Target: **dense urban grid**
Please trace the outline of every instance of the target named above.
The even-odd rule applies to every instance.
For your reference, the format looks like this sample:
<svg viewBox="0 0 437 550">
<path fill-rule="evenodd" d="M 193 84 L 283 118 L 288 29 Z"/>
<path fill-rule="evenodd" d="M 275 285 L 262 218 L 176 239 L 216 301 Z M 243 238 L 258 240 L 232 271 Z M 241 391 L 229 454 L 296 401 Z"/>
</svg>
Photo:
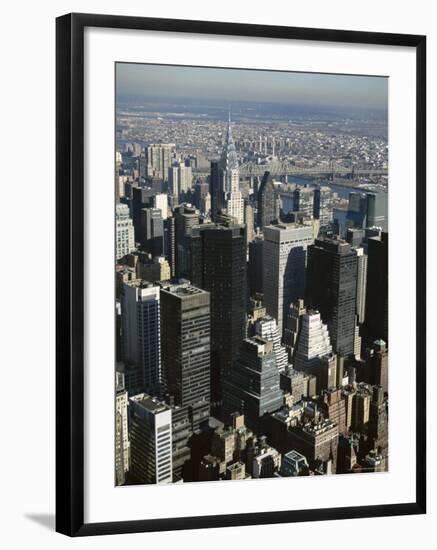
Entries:
<svg viewBox="0 0 437 550">
<path fill-rule="evenodd" d="M 309 109 L 297 116 L 240 105 L 232 115 L 222 108 L 190 109 L 189 105 L 158 106 L 146 103 L 118 105 L 116 125 L 116 304 L 115 481 L 117 485 L 210 481 L 388 471 L 388 307 L 387 126 L 386 119 L 321 115 Z"/>
</svg>

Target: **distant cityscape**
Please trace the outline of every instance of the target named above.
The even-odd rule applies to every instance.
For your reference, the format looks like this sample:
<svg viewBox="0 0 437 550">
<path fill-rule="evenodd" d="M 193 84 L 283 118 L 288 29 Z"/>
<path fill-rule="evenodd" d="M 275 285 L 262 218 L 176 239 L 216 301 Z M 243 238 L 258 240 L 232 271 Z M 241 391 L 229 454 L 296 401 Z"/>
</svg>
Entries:
<svg viewBox="0 0 437 550">
<path fill-rule="evenodd" d="M 268 94 L 269 72 L 259 71 L 266 84 L 266 102 L 225 96 L 220 98 L 116 94 L 115 209 L 115 276 L 116 356 L 115 379 L 115 485 L 156 484 L 379 472 L 388 471 L 388 168 L 387 109 L 350 106 L 275 102 Z M 148 65 L 141 67 L 147 80 Z"/>
</svg>

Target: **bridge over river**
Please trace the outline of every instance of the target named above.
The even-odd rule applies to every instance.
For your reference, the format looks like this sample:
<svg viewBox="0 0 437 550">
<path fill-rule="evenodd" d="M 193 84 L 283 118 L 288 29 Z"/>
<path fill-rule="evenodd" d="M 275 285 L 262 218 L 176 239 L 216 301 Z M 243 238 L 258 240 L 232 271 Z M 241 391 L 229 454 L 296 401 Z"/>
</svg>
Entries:
<svg viewBox="0 0 437 550">
<path fill-rule="evenodd" d="M 338 177 L 347 177 L 351 179 L 363 176 L 388 176 L 388 169 L 357 169 L 353 167 L 344 167 L 336 165 L 327 165 L 311 167 L 299 167 L 287 162 L 274 162 L 266 164 L 258 164 L 249 162 L 240 165 L 239 169 L 240 177 L 246 178 L 253 177 L 262 177 L 266 171 L 270 172 L 272 176 L 278 177 L 297 176 L 320 177 L 328 177 L 332 179 Z M 193 169 L 193 175 L 205 177 L 209 175 L 209 171 L 199 170 Z"/>
</svg>

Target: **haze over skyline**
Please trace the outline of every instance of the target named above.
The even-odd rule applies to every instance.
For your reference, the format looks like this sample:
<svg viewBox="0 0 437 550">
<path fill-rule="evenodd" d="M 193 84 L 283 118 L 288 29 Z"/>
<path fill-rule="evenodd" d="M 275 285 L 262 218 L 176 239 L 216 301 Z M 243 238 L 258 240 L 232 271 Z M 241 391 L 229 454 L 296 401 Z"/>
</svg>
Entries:
<svg viewBox="0 0 437 550">
<path fill-rule="evenodd" d="M 386 111 L 388 107 L 388 78 L 384 77 L 271 71 L 155 65 L 144 64 L 116 63 L 116 86 L 118 98 L 130 96 L 169 99 L 201 98 L 205 100 L 224 102 L 261 102 L 320 107 L 365 109 Z"/>
</svg>

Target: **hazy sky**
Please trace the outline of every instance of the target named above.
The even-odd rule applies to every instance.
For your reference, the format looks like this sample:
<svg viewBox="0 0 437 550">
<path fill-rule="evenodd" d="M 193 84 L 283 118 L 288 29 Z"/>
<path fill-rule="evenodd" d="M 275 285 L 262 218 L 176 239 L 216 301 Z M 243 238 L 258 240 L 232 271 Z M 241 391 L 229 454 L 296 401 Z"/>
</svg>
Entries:
<svg viewBox="0 0 437 550">
<path fill-rule="evenodd" d="M 357 107 L 375 109 L 386 109 L 388 104 L 388 78 L 381 77 L 264 71 L 233 69 L 219 69 L 156 65 L 118 63 L 116 71 L 117 95 L 158 96 L 165 98 L 190 97 L 217 100 L 229 102 L 236 101 L 247 101 L 321 106 L 344 107 Z"/>
</svg>

